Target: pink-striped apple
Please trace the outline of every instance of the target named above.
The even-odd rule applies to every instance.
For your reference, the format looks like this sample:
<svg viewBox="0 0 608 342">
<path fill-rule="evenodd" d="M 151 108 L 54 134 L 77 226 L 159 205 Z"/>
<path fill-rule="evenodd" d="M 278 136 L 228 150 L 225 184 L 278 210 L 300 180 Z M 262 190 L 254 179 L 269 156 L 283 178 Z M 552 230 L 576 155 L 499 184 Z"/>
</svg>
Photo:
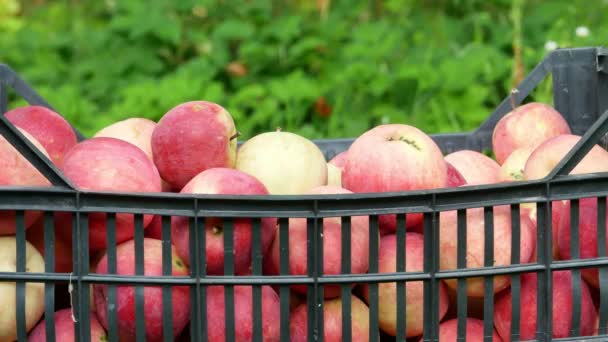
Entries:
<svg viewBox="0 0 608 342">
<path fill-rule="evenodd" d="M 484 247 L 485 235 L 484 208 L 467 209 L 466 230 L 467 234 L 466 245 L 466 260 L 468 268 L 484 267 Z M 511 213 L 509 206 L 494 207 L 493 217 L 494 235 L 494 251 L 493 266 L 511 265 L 511 246 L 512 242 Z M 458 244 L 457 231 L 457 211 L 447 211 L 440 214 L 439 263 L 441 270 L 453 270 L 457 268 L 457 248 Z M 520 215 L 520 229 L 521 233 L 520 246 L 520 263 L 529 263 L 534 252 L 536 244 L 535 228 L 527 215 Z M 484 283 L 483 278 L 467 278 L 467 294 L 471 297 L 484 297 Z M 510 281 L 508 276 L 494 276 L 494 294 L 508 287 Z M 445 281 L 449 287 L 456 288 L 457 284 L 456 279 L 450 279 Z"/>
<path fill-rule="evenodd" d="M 405 335 L 409 337 L 420 336 L 423 331 L 423 307 L 431 303 L 424 303 L 423 281 L 412 281 L 405 284 L 406 318 L 406 328 Z M 391 336 L 397 336 L 397 288 L 396 283 L 379 283 L 378 288 L 379 310 L 379 326 L 382 331 Z M 411 272 L 423 271 L 424 262 L 424 239 L 421 234 L 408 232 L 405 239 L 405 244 L 399 248 L 405 248 L 405 272 Z M 396 272 L 397 248 L 397 238 L 395 234 L 383 236 L 380 243 L 378 266 L 380 273 L 391 273 Z M 438 319 L 442 319 L 448 310 L 449 299 L 446 285 L 441 280 L 439 288 L 439 306 Z M 364 284 L 362 288 L 363 296 L 366 302 L 370 302 L 368 286 Z"/>
<path fill-rule="evenodd" d="M 459 171 L 453 166 L 450 163 L 446 162 L 447 168 L 447 172 L 448 178 L 447 183 L 447 187 L 458 187 L 464 185 L 468 184 L 467 183 L 465 179 Z"/>
<path fill-rule="evenodd" d="M 274 131 L 257 135 L 244 143 L 240 148 L 237 154 L 236 169 L 252 175 L 265 185 L 270 194 L 285 195 L 292 195 L 301 194 L 319 186 L 327 185 L 327 165 L 326 160 L 319 147 L 309 140 L 299 135 L 290 132 Z"/>
<path fill-rule="evenodd" d="M 161 177 L 175 189 L 181 189 L 196 175 L 210 168 L 223 167 L 231 168 L 235 165 L 237 142 L 236 128 L 232 117 L 229 112 L 217 104 L 205 101 L 190 101 L 179 105 L 168 111 L 159 121 L 152 134 L 151 144 L 154 161 L 160 173 Z"/>
<path fill-rule="evenodd" d="M 485 337 L 484 330 L 484 321 L 475 318 L 467 317 L 466 320 L 466 337 L 465 341 L 483 341 Z M 439 335 L 438 342 L 456 342 L 458 334 L 458 319 L 451 319 L 441 323 L 439 326 Z M 493 329 L 492 336 L 492 341 L 495 342 L 504 342 L 497 333 L 495 329 Z M 424 340 L 420 339 L 419 341 L 421 342 Z"/>
<path fill-rule="evenodd" d="M 146 340 L 153 341 L 161 341 L 163 336 L 163 288 L 156 286 L 144 286 L 144 308 L 145 332 Z M 135 314 L 135 286 L 119 286 L 116 290 L 116 309 L 119 340 L 131 341 L 135 340 L 136 319 Z M 188 286 L 175 286 L 171 288 L 173 336 L 178 336 L 190 320 L 190 290 Z M 159 276 L 163 275 L 162 258 L 163 241 L 145 238 L 143 242 L 144 252 L 144 276 Z M 116 246 L 116 270 L 118 275 L 135 275 L 135 255 L 134 240 L 130 240 Z M 108 285 L 99 283 L 93 286 L 96 312 L 98 318 L 103 327 L 108 329 Z M 189 270 L 183 261 L 177 256 L 174 246 L 171 246 L 171 256 L 172 276 L 181 277 L 189 275 Z M 95 268 L 97 274 L 108 274 L 108 257 L 105 253 Z"/>
<path fill-rule="evenodd" d="M 569 337 L 572 327 L 572 276 L 571 271 L 554 271 L 552 277 L 553 325 L 553 338 L 562 338 Z M 520 340 L 526 340 L 534 339 L 537 331 L 537 273 L 526 273 L 521 275 L 520 300 Z M 512 313 L 512 301 L 511 290 L 507 289 L 495 296 L 494 321 L 496 330 L 505 342 L 510 341 L 510 336 Z M 588 336 L 593 334 L 595 328 L 594 324 L 597 314 L 588 286 L 581 280 L 581 314 L 580 319 L 581 336 Z"/>
<path fill-rule="evenodd" d="M 479 152 L 470 150 L 461 150 L 449 154 L 445 157 L 445 161 L 449 163 L 459 171 L 466 181 L 467 185 L 493 184 L 498 182 L 500 166 L 491 158 Z"/>
<path fill-rule="evenodd" d="M 234 286 L 234 333 L 236 341 L 252 341 L 253 335 L 253 315 L 254 311 L 253 302 L 252 286 Z M 209 341 L 225 341 L 226 328 L 225 321 L 226 302 L 225 301 L 225 290 L 223 286 L 211 286 L 206 288 L 207 294 L 207 305 L 206 309 L 207 327 L 207 337 Z M 289 324 L 289 322 L 281 322 L 280 309 L 280 299 L 276 292 L 269 286 L 263 285 L 261 288 L 261 303 L 262 341 L 277 342 L 280 340 L 280 323 Z"/>
<path fill-rule="evenodd" d="M 552 107 L 543 103 L 534 102 L 517 107 L 500 119 L 495 126 L 492 137 L 492 141 L 493 151 L 499 164 L 502 164 L 514 150 L 521 148 L 534 148 L 539 145 L 544 141 L 558 135 L 571 133 L 569 125 L 559 112 Z"/>
<path fill-rule="evenodd" d="M 342 245 L 341 241 L 342 221 L 341 217 L 328 217 L 323 219 L 323 274 L 328 275 L 342 274 Z M 308 245 L 307 230 L 308 226 L 306 218 L 290 218 L 288 232 L 289 242 L 289 275 L 307 275 L 307 251 Z M 351 249 L 350 260 L 351 265 L 350 274 L 366 273 L 369 265 L 369 225 L 367 216 L 353 216 L 350 220 L 350 227 Z M 277 232 L 269 250 L 265 273 L 278 275 L 280 268 L 280 242 L 279 233 Z M 347 194 L 352 192 L 336 186 L 322 186 L 311 190 L 306 194 Z M 328 285 L 323 287 L 325 299 L 340 296 L 340 285 Z M 296 285 L 292 287 L 297 293 L 306 294 L 307 287 Z"/>
<path fill-rule="evenodd" d="M 0 134 L 0 186 L 44 187 L 48 187 L 52 184 Z M 0 214 L 0 235 L 13 235 L 16 231 L 16 213 L 13 211 L 2 211 Z M 44 155 L 48 158 L 49 156 L 47 152 L 41 144 L 30 134 L 17 126 L 17 130 L 21 133 Z M 37 211 L 26 211 L 24 215 L 25 225 L 26 230 L 40 217 L 41 212 Z"/>
<path fill-rule="evenodd" d="M 342 297 L 325 300 L 323 304 L 323 340 L 329 342 L 338 342 L 343 341 L 342 318 Z M 369 341 L 370 332 L 369 329 L 369 309 L 367 305 L 355 296 L 351 296 L 351 317 L 347 318 L 351 321 L 351 341 L 356 342 L 364 342 Z M 290 323 L 290 341 L 297 342 L 301 342 L 308 341 L 308 305 L 305 302 L 297 307 L 291 312 Z"/>
<path fill-rule="evenodd" d="M 25 106 L 16 108 L 6 113 L 5 117 L 17 127 L 21 128 L 33 136 L 44 148 L 48 154 L 49 158 L 55 165 L 60 166 L 66 153 L 77 144 L 77 138 L 75 132 L 67 121 L 57 113 L 45 107 L 39 106 Z"/>
<path fill-rule="evenodd" d="M 122 140 L 111 138 L 100 137 L 90 139 L 80 143 L 68 152 L 61 169 L 64 173 L 79 189 L 106 192 L 161 192 L 161 180 L 158 172 L 154 165 L 141 149 L 132 144 Z M 107 247 L 106 213 L 90 213 L 89 218 L 89 249 L 94 250 L 100 250 Z M 116 242 L 120 243 L 131 239 L 134 235 L 134 214 L 116 214 Z M 58 213 L 57 216 L 60 223 L 69 226 L 70 214 Z M 148 225 L 152 219 L 153 215 L 144 215 L 144 227 Z"/>
<path fill-rule="evenodd" d="M 56 311 L 54 314 L 55 328 L 55 341 L 72 342 L 76 340 L 75 338 L 74 323 L 72 316 L 73 313 L 71 308 L 67 308 Z M 94 314 L 90 316 L 90 341 L 95 342 L 103 342 L 107 341 L 107 336 L 105 331 Z M 28 342 L 43 342 L 47 341 L 46 332 L 46 321 L 43 319 L 31 332 L 28 337 Z"/>
<path fill-rule="evenodd" d="M 198 194 L 254 195 L 267 195 L 268 191 L 264 185 L 251 175 L 234 169 L 224 168 L 212 168 L 198 174 L 182 189 L 181 193 Z M 207 273 L 213 275 L 223 274 L 224 268 L 224 234 L 225 222 L 220 218 L 207 217 L 205 221 Z M 236 274 L 245 274 L 250 272 L 252 259 L 252 218 L 235 218 L 233 222 L 234 260 L 234 269 Z M 173 216 L 172 221 L 172 238 L 179 256 L 189 265 L 190 259 L 189 218 Z M 261 253 L 265 254 L 273 239 L 277 220 L 273 218 L 261 218 Z"/>
<path fill-rule="evenodd" d="M 347 157 L 342 176 L 342 183 L 344 188 L 357 193 L 396 192 L 404 191 L 443 188 L 447 185 L 447 167 L 441 151 L 438 146 L 427 134 L 415 127 L 402 124 L 387 124 L 374 127 L 363 134 L 354 141 L 347 151 Z M 396 215 L 381 215 L 380 220 L 380 227 L 383 234 L 396 231 Z M 412 227 L 422 222 L 422 214 L 408 214 L 407 219 L 407 227 Z"/>
</svg>

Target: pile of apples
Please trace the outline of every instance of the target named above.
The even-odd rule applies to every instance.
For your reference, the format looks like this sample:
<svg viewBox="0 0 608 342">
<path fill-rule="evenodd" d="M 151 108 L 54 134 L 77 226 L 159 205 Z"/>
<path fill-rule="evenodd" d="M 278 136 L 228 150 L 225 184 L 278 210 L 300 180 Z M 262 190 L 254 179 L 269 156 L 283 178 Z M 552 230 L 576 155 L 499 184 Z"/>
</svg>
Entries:
<svg viewBox="0 0 608 342">
<path fill-rule="evenodd" d="M 327 161 L 319 147 L 307 138 L 280 129 L 256 135 L 238 147 L 237 127 L 229 112 L 217 103 L 194 101 L 176 105 L 157 122 L 141 118 L 132 118 L 109 125 L 85 141 L 78 142 L 71 126 L 57 113 L 39 106 L 19 107 L 4 116 L 81 191 L 112 192 L 254 195 L 287 195 L 403 192 L 539 179 L 545 177 L 581 138 L 572 134 L 566 121 L 553 107 L 539 103 L 529 103 L 513 109 L 497 123 L 492 139 L 494 159 L 476 151 L 464 150 L 445 155 L 429 135 L 414 126 L 403 124 L 378 125 L 356 138 L 348 149 Z M 511 308 L 510 277 L 495 276 L 493 298 L 484 298 L 483 278 L 467 279 L 468 302 L 479 306 L 470 308 L 467 320 L 467 340 L 478 341 L 483 335 L 483 300 L 494 300 L 494 341 L 510 341 Z M 47 188 L 51 183 L 4 139 L 0 137 L 0 185 Z M 553 272 L 553 324 L 553 337 L 568 337 L 571 330 L 572 294 L 570 270 Z M 135 275 L 134 222 L 133 214 L 116 214 L 117 274 Z M 144 273 L 148 276 L 162 276 L 162 251 L 161 216 L 144 214 Z M 598 334 L 598 270 L 585 269 L 581 286 L 581 335 Z M 29 210 L 25 213 L 27 272 L 44 272 L 43 213 Z M 360 274 L 369 272 L 369 216 L 351 217 L 350 229 L 351 273 Z M 172 276 L 190 275 L 189 218 L 171 217 Z M 205 219 L 206 275 L 224 274 L 224 221 L 210 216 Z M 252 218 L 235 218 L 231 225 L 234 232 L 234 273 L 238 275 L 252 275 Z M 397 215 L 379 215 L 379 273 L 388 273 L 397 271 Z M 108 274 L 106 215 L 102 213 L 89 214 L 89 242 L 91 272 Z M 467 209 L 466 263 L 468 268 L 484 266 L 484 208 Z M 423 214 L 408 214 L 406 220 L 405 271 L 415 272 L 424 270 Z M 289 275 L 307 275 L 307 220 L 292 217 L 289 222 Z M 55 213 L 55 272 L 72 273 L 72 213 Z M 341 217 L 323 219 L 323 274 L 341 274 Z M 32 341 L 45 340 L 44 287 L 40 282 L 26 286 L 26 328 Z M 457 211 L 440 213 L 439 266 L 441 270 L 457 269 Z M 281 273 L 278 219 L 269 217 L 260 220 L 264 275 L 272 276 Z M 511 207 L 498 205 L 494 210 L 494 266 L 511 264 Z M 570 259 L 570 201 L 555 201 L 552 212 L 554 259 Z M 580 257 L 597 257 L 597 199 L 580 200 Z M 536 332 L 536 275 L 524 274 L 521 280 L 521 339 L 534 339 Z M 455 340 L 457 324 L 455 314 L 455 279 L 439 282 L 440 340 Z M 163 340 L 162 288 L 147 286 L 144 291 L 145 335 L 149 341 Z M 205 288 L 208 337 L 212 342 L 224 340 L 224 287 L 212 286 Z M 353 339 L 365 341 L 370 334 L 368 285 L 354 283 L 351 295 Z M 279 341 L 281 320 L 278 288 L 262 286 L 262 331 L 265 341 Z M 326 341 L 341 341 L 341 287 L 327 284 L 324 288 L 324 332 Z M 16 212 L 0 212 L 0 272 L 16 272 L 15 250 Z M 396 283 L 378 284 L 380 336 L 397 336 Z M 423 291 L 423 283 L 418 281 L 406 284 L 406 337 L 419 338 L 423 327 Z M 537 229 L 535 204 L 521 204 L 520 263 L 536 261 Z M 239 342 L 252 340 L 252 287 L 235 286 L 235 334 Z M 119 285 L 117 293 L 118 330 L 121 340 L 135 340 L 134 287 Z M 292 341 L 307 340 L 307 286 L 291 286 L 291 311 L 289 325 Z M 93 284 L 91 294 L 91 335 L 95 341 L 104 337 L 108 328 L 107 284 Z M 15 284 L 1 283 L 0 341 L 16 339 Z M 191 306 L 189 287 L 172 287 L 173 335 L 187 337 Z M 596 145 L 571 173 L 608 172 L 608 152 Z M 55 312 L 56 338 L 71 340 L 74 333 L 70 307 Z"/>
</svg>

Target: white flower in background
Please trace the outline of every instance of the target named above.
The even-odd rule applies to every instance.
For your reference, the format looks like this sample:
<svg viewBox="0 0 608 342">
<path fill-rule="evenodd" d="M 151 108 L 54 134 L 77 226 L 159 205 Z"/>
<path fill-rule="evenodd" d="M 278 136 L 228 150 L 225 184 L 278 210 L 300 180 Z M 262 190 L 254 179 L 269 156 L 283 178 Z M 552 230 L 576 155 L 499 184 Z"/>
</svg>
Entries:
<svg viewBox="0 0 608 342">
<path fill-rule="evenodd" d="M 558 44 L 554 41 L 547 41 L 545 44 L 545 50 L 550 51 L 552 51 L 558 48 Z"/>
<path fill-rule="evenodd" d="M 585 37 L 589 36 L 590 32 L 590 30 L 585 26 L 580 26 L 576 28 L 575 32 L 578 37 Z"/>
</svg>

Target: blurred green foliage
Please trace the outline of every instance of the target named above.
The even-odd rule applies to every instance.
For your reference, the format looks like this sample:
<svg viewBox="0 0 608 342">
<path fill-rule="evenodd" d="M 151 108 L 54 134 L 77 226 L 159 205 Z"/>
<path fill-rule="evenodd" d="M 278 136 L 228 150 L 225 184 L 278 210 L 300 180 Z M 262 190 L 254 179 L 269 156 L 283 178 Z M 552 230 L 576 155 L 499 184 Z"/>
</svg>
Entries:
<svg viewBox="0 0 608 342">
<path fill-rule="evenodd" d="M 312 138 L 354 137 L 376 124 L 395 122 L 413 124 L 429 133 L 473 130 L 510 91 L 516 81 L 541 60 L 553 43 L 560 47 L 607 45 L 608 1 L 564 0 L 547 1 L 501 0 L 437 0 L 433 1 L 391 0 L 384 1 L 316 0 L 268 1 L 264 0 L 90 1 L 0 0 L 0 62 L 9 64 L 59 111 L 88 136 L 112 122 L 136 115 L 157 120 L 173 106 L 189 100 L 207 100 L 219 103 L 229 110 L 244 138 L 279 127 Z M 550 84 L 546 81 L 534 94 L 533 99 L 551 102 Z M 10 106 L 24 105 L 22 101 L 14 100 Z"/>
</svg>

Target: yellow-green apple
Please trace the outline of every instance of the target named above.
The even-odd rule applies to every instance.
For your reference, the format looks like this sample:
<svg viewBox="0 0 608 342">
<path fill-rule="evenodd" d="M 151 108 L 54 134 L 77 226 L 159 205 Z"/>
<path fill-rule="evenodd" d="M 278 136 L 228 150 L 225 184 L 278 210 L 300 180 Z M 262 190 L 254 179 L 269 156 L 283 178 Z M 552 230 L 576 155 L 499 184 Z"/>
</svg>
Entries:
<svg viewBox="0 0 608 342">
<path fill-rule="evenodd" d="M 574 135 L 559 135 L 545 141 L 536 148 L 529 157 L 524 168 L 524 179 L 531 180 L 541 179 L 548 175 L 566 155 L 580 140 L 580 136 Z M 577 165 L 569 174 L 579 174 L 600 172 L 604 172 L 608 171 L 608 152 L 600 147 L 599 145 L 595 145 L 581 161 Z"/>
<path fill-rule="evenodd" d="M 60 166 L 65 155 L 71 148 L 77 144 L 77 138 L 75 132 L 67 121 L 59 114 L 45 107 L 39 106 L 26 106 L 16 108 L 6 113 L 5 116 L 15 126 L 23 129 L 33 136 L 43 147 L 48 154 L 49 158 L 55 165 Z"/>
<path fill-rule="evenodd" d="M 597 198 L 584 198 L 579 200 L 579 231 L 578 235 L 579 239 L 579 256 L 581 259 L 594 258 L 598 258 L 598 209 Z M 572 259 L 571 248 L 571 202 L 568 201 L 563 204 L 562 214 L 557 233 L 558 246 L 560 259 L 565 260 Z M 594 288 L 600 288 L 598 272 L 598 268 L 586 268 L 581 270 L 582 277 Z M 608 222 L 606 226 L 599 229 L 605 229 L 608 233 Z M 608 241 L 605 245 L 608 246 Z"/>
<path fill-rule="evenodd" d="M 527 148 L 525 147 L 514 150 L 504 161 L 500 167 L 499 174 L 499 182 L 503 182 L 518 181 L 524 180 L 524 171 L 525 165 L 529 157 L 535 149 L 531 148 Z"/>
<path fill-rule="evenodd" d="M 181 193 L 240 195 L 267 195 L 268 191 L 260 181 L 248 174 L 235 169 L 225 168 L 213 168 L 202 172 L 196 176 L 182 189 Z M 220 218 L 209 217 L 205 219 L 206 249 L 206 265 L 208 274 L 217 275 L 224 274 L 224 232 L 225 222 Z M 244 274 L 250 272 L 252 259 L 252 218 L 239 218 L 233 219 L 234 263 L 235 274 Z M 189 218 L 174 216 L 172 220 L 172 238 L 179 256 L 189 265 L 190 257 Z M 261 251 L 264 255 L 269 247 L 274 236 L 276 224 L 276 218 L 261 218 Z"/>
<path fill-rule="evenodd" d="M 157 286 L 144 286 L 144 315 L 146 340 L 153 341 L 161 341 L 163 336 L 163 301 L 162 288 Z M 135 314 L 135 287 L 125 285 L 117 287 L 116 294 L 116 311 L 118 326 L 118 335 L 120 340 L 131 341 L 135 340 L 136 319 Z M 188 286 L 174 286 L 171 288 L 173 336 L 178 336 L 189 322 L 190 316 L 190 290 Z M 143 242 L 144 252 L 144 276 L 159 276 L 163 275 L 162 258 L 163 241 L 145 238 Z M 129 240 L 118 245 L 116 249 L 116 275 L 135 275 L 135 257 L 134 240 Z M 108 329 L 108 284 L 94 284 L 94 294 L 96 313 L 101 324 Z M 177 256 L 174 246 L 171 246 L 171 256 L 172 276 L 176 277 L 189 276 L 188 266 Z M 96 267 L 96 274 L 108 274 L 108 261 L 106 253 Z"/>
<path fill-rule="evenodd" d="M 377 126 L 369 130 L 356 139 L 349 148 L 347 152 L 348 156 L 342 175 L 342 186 L 346 189 L 357 193 L 394 192 L 441 188 L 445 187 L 447 183 L 447 167 L 441 151 L 438 146 L 427 134 L 415 127 L 402 124 L 388 124 Z M 380 228 L 383 234 L 396 231 L 396 215 L 380 215 Z M 412 227 L 422 222 L 422 214 L 409 214 L 406 218 L 407 227 Z"/>
<path fill-rule="evenodd" d="M 0 303 L 2 303 L 2 309 L 0 312 L 0 341 L 14 341 L 17 339 L 16 306 L 16 284 L 13 282 L 3 282 L 0 282 Z M 42 316 L 44 312 L 44 284 L 38 281 L 38 283 L 25 283 L 25 296 L 24 300 L 25 322 L 26 331 L 30 332 Z M 13 236 L 2 236 L 0 239 L 0 272 L 16 272 L 17 268 L 16 251 L 16 238 Z M 44 259 L 34 246 L 25 241 L 25 272 L 40 273 L 44 272 Z"/>
<path fill-rule="evenodd" d="M 76 341 L 75 340 L 74 322 L 72 318 L 72 308 L 66 308 L 56 311 L 54 314 L 55 336 L 55 341 L 70 342 Z M 103 342 L 107 341 L 107 336 L 105 331 L 94 314 L 90 316 L 90 341 L 95 342 Z M 28 337 L 28 341 L 33 342 L 43 342 L 47 341 L 46 332 L 46 323 L 44 319 L 31 331 Z"/>
<path fill-rule="evenodd" d="M 24 157 L 0 134 L 0 186 L 46 187 L 50 187 L 51 183 Z M 2 211 L 0 214 L 0 235 L 11 235 L 16 233 L 16 213 L 13 211 Z M 44 155 L 48 158 L 48 153 L 40 143 L 30 134 L 17 126 L 17 130 L 22 134 Z M 24 217 L 26 229 L 32 225 L 40 216 L 42 212 L 36 211 L 26 211 Z"/>
<path fill-rule="evenodd" d="M 458 187 L 467 184 L 466 180 L 458 170 L 448 162 L 446 162 L 447 168 L 447 187 Z"/>
<path fill-rule="evenodd" d="M 327 185 L 338 186 L 342 187 L 342 172 L 344 165 L 346 161 L 346 151 L 344 151 L 339 153 L 330 160 L 327 164 L 328 174 L 328 178 Z"/>
<path fill-rule="evenodd" d="M 553 271 L 552 282 L 553 330 L 553 338 L 562 338 L 569 337 L 572 327 L 572 312 L 573 308 L 572 289 L 572 276 L 571 271 Z M 520 300 L 520 340 L 530 340 L 536 338 L 537 326 L 537 273 L 526 273 L 521 275 Z M 505 342 L 510 341 L 510 337 L 512 313 L 512 305 L 511 290 L 507 289 L 495 296 L 494 317 L 495 328 Z M 588 336 L 594 333 L 594 325 L 597 314 L 589 288 L 585 282 L 581 281 L 581 304 L 580 327 L 581 336 Z"/>
<path fill-rule="evenodd" d="M 253 307 L 252 286 L 234 286 L 234 333 L 236 341 L 251 341 L 253 337 Z M 226 309 L 224 286 L 209 286 L 207 289 L 207 305 L 206 309 L 207 327 L 207 336 L 209 341 L 226 341 L 225 311 Z M 280 315 L 280 299 L 276 292 L 269 286 L 263 285 L 261 288 L 261 311 L 262 333 L 261 340 L 272 342 L 280 340 L 280 325 L 282 319 Z M 282 322 L 286 325 L 290 322 Z"/>
<path fill-rule="evenodd" d="M 341 238 L 342 224 L 342 217 L 325 217 L 323 221 L 323 274 L 328 275 L 342 274 L 342 242 Z M 369 263 L 369 225 L 367 216 L 353 216 L 351 219 L 349 232 L 351 240 L 350 252 L 351 274 L 367 273 Z M 307 275 L 307 250 L 308 246 L 307 231 L 307 218 L 290 218 L 288 231 L 289 249 L 289 275 Z M 280 242 L 279 233 L 275 233 L 275 237 L 269 250 L 266 262 L 265 273 L 277 275 L 280 269 Z M 321 186 L 311 190 L 306 194 L 347 194 L 352 192 L 336 186 Z M 341 288 L 339 285 L 325 285 L 324 290 L 324 298 L 331 298 L 339 296 Z M 302 294 L 307 294 L 307 286 L 295 285 L 291 288 Z"/>
<path fill-rule="evenodd" d="M 64 173 L 79 189 L 106 192 L 161 192 L 161 182 L 159 174 L 153 163 L 141 149 L 130 143 L 114 138 L 97 137 L 81 142 L 69 151 L 66 155 L 61 169 Z M 89 249 L 94 250 L 106 249 L 107 243 L 106 213 L 90 213 L 89 218 Z M 116 242 L 120 243 L 131 239 L 134 235 L 134 214 L 116 214 Z M 70 225 L 66 222 L 71 219 L 71 214 L 59 213 L 57 215 L 60 224 Z M 144 215 L 143 222 L 145 227 L 152 221 L 152 215 Z"/>
<path fill-rule="evenodd" d="M 445 161 L 449 163 L 459 171 L 466 181 L 467 185 L 493 184 L 498 182 L 499 176 L 500 165 L 495 161 L 489 157 L 479 152 L 470 150 L 461 150 L 449 154 L 445 157 Z"/>
<path fill-rule="evenodd" d="M 485 337 L 484 330 L 484 322 L 479 319 L 468 317 L 466 319 L 466 341 L 483 341 Z M 438 341 L 441 342 L 456 342 L 458 335 L 458 319 L 451 319 L 440 323 Z M 503 341 L 493 328 L 492 339 L 493 342 L 501 342 Z M 419 341 L 423 341 L 421 338 Z"/>
<path fill-rule="evenodd" d="M 63 236 L 56 233 L 57 229 L 55 226 L 52 230 L 54 233 L 54 242 L 53 246 L 54 250 L 55 265 L 54 271 L 60 273 L 71 273 L 73 269 L 73 265 L 72 246 L 71 241 L 66 241 Z M 41 218 L 32 225 L 26 232 L 26 238 L 46 259 L 44 239 L 45 241 L 44 220 Z"/>
<path fill-rule="evenodd" d="M 406 337 L 412 337 L 421 335 L 423 331 L 423 307 L 431 303 L 424 303 L 423 286 L 423 281 L 413 281 L 405 283 Z M 379 326 L 382 331 L 392 336 L 397 336 L 397 288 L 396 283 L 379 283 L 378 288 L 379 310 Z M 424 260 L 424 236 L 418 233 L 408 232 L 405 239 L 405 244 L 399 248 L 405 248 L 405 272 L 419 272 L 423 270 Z M 397 248 L 397 238 L 395 234 L 384 235 L 380 242 L 378 265 L 380 273 L 391 273 L 396 272 Z M 449 300 L 446 286 L 443 281 L 439 281 L 439 306 L 438 319 L 441 320 L 448 311 Z M 370 302 L 368 285 L 363 284 L 362 289 L 363 297 L 368 304 Z"/>
<path fill-rule="evenodd" d="M 301 194 L 313 188 L 327 184 L 327 165 L 325 157 L 317 145 L 302 136 L 290 132 L 276 131 L 259 134 L 244 143 L 240 148 L 237 155 L 236 168 L 255 177 L 265 185 L 270 194 L 285 195 Z"/>
<path fill-rule="evenodd" d="M 338 342 L 343 341 L 342 320 L 342 298 L 327 299 L 323 302 L 323 340 L 329 342 Z M 351 321 L 351 340 L 355 342 L 362 342 L 369 341 L 370 332 L 369 329 L 369 309 L 367 305 L 355 296 L 351 296 L 351 317 L 347 318 Z M 290 315 L 290 341 L 299 342 L 308 341 L 308 307 L 305 302 L 293 309 Z"/>
<path fill-rule="evenodd" d="M 484 267 L 484 243 L 485 239 L 484 208 L 479 208 L 467 209 L 466 230 L 467 234 L 466 245 L 466 264 L 468 268 Z M 494 233 L 494 251 L 493 266 L 511 265 L 511 249 L 512 241 L 511 212 L 509 206 L 494 207 L 493 217 Z M 447 211 L 440 214 L 439 263 L 441 270 L 450 270 L 457 269 L 457 248 L 458 244 L 457 231 L 457 211 Z M 521 233 L 520 246 L 520 263 L 527 263 L 531 260 L 536 244 L 535 228 L 527 215 L 520 215 L 520 229 Z M 467 278 L 467 294 L 471 297 L 484 297 L 484 283 L 483 278 Z M 510 280 L 508 276 L 494 276 L 494 294 L 509 286 Z M 456 279 L 450 279 L 445 281 L 449 287 L 456 288 L 457 284 Z"/>
<path fill-rule="evenodd" d="M 555 136 L 565 134 L 570 134 L 571 130 L 566 121 L 559 112 L 552 107 L 543 103 L 534 102 L 517 107 L 498 121 L 493 131 L 492 140 L 493 151 L 499 164 L 502 164 L 514 150 L 522 148 L 534 148 L 539 145 L 544 141 Z"/>
<path fill-rule="evenodd" d="M 149 159 L 153 161 L 153 156 L 151 144 L 152 135 L 157 123 L 149 119 L 135 117 L 116 122 L 99 130 L 93 137 L 105 137 L 114 138 L 126 141 L 142 149 L 149 158 Z M 172 188 L 167 182 L 161 179 L 163 192 L 171 192 Z"/>
<path fill-rule="evenodd" d="M 210 168 L 221 167 L 233 168 L 235 164 L 237 143 L 236 128 L 232 117 L 228 111 L 218 104 L 205 101 L 190 101 L 179 105 L 168 111 L 159 121 L 152 134 L 151 145 L 153 154 L 153 158 L 162 178 L 175 189 L 181 189 L 196 175 Z"/>
</svg>

